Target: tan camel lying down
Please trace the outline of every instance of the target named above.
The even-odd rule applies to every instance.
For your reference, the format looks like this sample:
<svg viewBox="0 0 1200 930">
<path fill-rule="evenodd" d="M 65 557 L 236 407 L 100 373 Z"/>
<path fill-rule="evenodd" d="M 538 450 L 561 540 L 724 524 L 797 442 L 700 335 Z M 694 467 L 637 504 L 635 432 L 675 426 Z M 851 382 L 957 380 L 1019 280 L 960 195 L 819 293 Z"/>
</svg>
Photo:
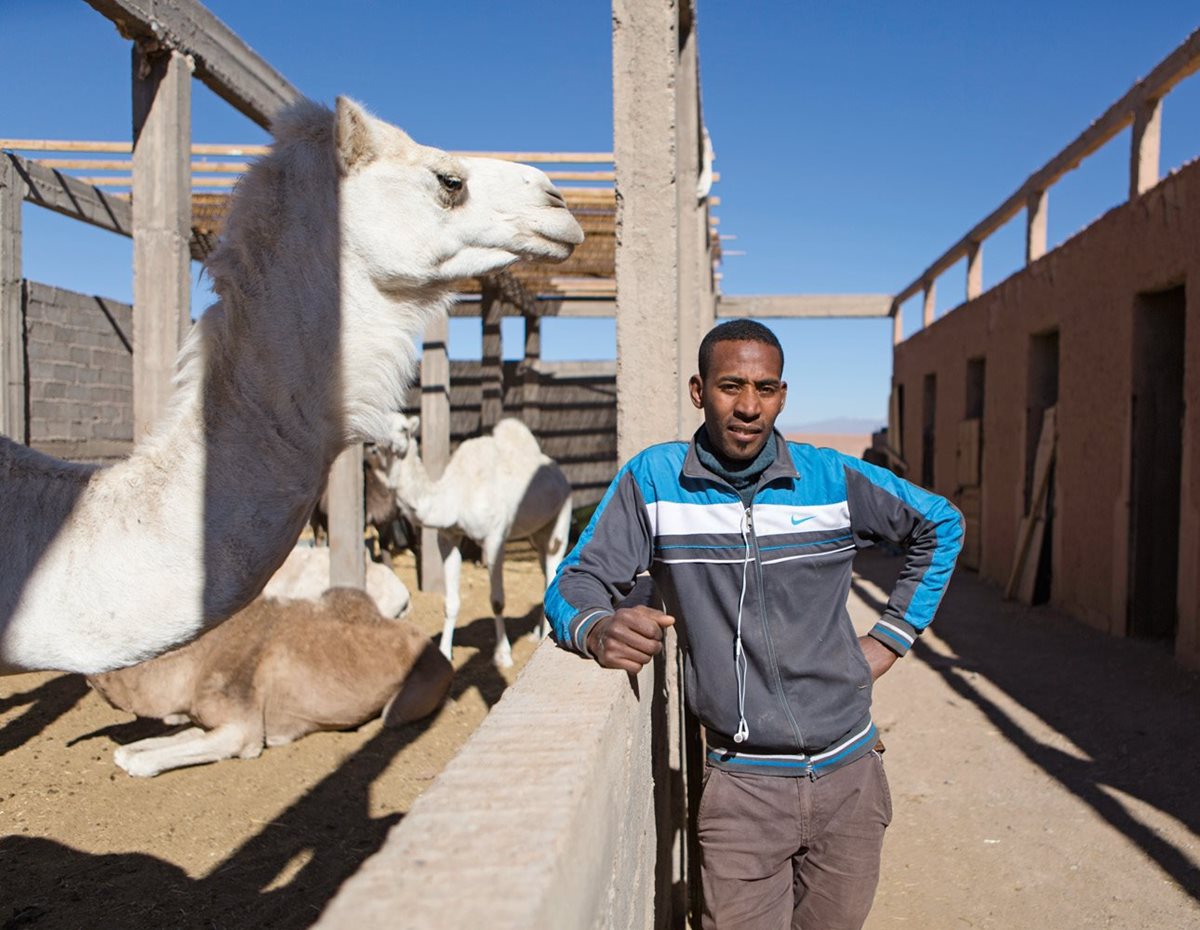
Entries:
<svg viewBox="0 0 1200 930">
<path fill-rule="evenodd" d="M 196 726 L 169 736 L 141 740 L 118 748 L 113 755 L 116 764 L 133 776 L 152 776 L 169 769 L 235 757 L 256 758 L 265 746 L 283 745 L 314 731 L 354 728 L 382 712 L 385 725 L 396 726 L 422 718 L 440 706 L 449 688 L 453 668 L 428 637 L 409 621 L 383 619 L 369 596 L 355 589 L 334 588 L 314 602 L 259 599 L 189 645 L 135 666 L 87 678 L 90 683 L 113 707 L 175 725 L 192 721 Z"/>
</svg>

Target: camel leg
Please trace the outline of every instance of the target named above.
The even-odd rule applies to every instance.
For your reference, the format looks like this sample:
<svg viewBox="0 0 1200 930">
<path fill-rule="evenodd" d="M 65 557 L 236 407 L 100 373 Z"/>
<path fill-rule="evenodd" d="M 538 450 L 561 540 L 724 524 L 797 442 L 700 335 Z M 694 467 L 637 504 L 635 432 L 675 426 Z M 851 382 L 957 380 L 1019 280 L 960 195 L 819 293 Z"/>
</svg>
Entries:
<svg viewBox="0 0 1200 930">
<path fill-rule="evenodd" d="M 503 613 L 505 605 L 503 582 L 504 553 L 505 535 L 498 535 L 484 539 L 483 548 L 488 568 L 491 592 L 491 604 L 495 626 L 496 642 L 493 661 L 498 668 L 509 668 L 513 664 L 510 644 L 506 633 Z"/>
<path fill-rule="evenodd" d="M 454 630 L 460 608 L 460 582 L 462 558 L 459 537 L 438 532 L 438 543 L 443 562 L 444 597 L 445 611 L 443 631 L 440 642 L 440 650 L 445 657 L 452 660 L 452 646 Z"/>
<path fill-rule="evenodd" d="M 252 739 L 242 724 L 224 724 L 209 732 L 197 728 L 192 728 L 170 736 L 143 740 L 121 747 L 114 752 L 114 762 L 132 776 L 149 777 L 174 768 L 217 761 L 238 756 L 242 758 L 254 758 L 262 752 L 262 739 Z"/>
<path fill-rule="evenodd" d="M 554 523 L 538 531 L 532 538 L 538 552 L 540 564 L 544 575 L 544 587 L 548 588 L 567 553 L 572 511 L 572 501 L 569 496 L 564 503 Z M 548 624 L 543 603 L 541 620 L 533 634 L 540 640 L 545 638 L 548 633 Z"/>
</svg>

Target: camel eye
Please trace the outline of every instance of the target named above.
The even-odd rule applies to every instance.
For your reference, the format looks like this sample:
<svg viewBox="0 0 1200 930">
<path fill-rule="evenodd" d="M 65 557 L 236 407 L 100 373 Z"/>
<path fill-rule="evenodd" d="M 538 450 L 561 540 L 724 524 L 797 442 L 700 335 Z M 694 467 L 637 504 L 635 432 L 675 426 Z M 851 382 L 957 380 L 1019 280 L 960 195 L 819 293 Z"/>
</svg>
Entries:
<svg viewBox="0 0 1200 930">
<path fill-rule="evenodd" d="M 451 193 L 457 193 L 463 188 L 463 178 L 453 175 L 439 173 L 437 176 L 439 182 L 445 190 Z"/>
</svg>

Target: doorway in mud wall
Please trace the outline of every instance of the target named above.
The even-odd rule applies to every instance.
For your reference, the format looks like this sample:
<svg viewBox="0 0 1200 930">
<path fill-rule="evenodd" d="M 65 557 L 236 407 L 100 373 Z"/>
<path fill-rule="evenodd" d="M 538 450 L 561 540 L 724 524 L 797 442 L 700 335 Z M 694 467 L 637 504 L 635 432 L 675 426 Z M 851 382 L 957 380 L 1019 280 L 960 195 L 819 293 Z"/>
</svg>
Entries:
<svg viewBox="0 0 1200 930">
<path fill-rule="evenodd" d="M 1132 403 L 1129 573 L 1127 628 L 1128 635 L 1173 642 L 1178 622 L 1179 547 L 1184 399 L 1185 288 L 1177 288 L 1138 296 L 1134 310 Z"/>
<path fill-rule="evenodd" d="M 1059 331 L 1047 331 L 1030 337 L 1027 396 L 1025 509 L 1032 519 L 1041 521 L 1040 529 L 1034 536 L 1035 543 L 1036 573 L 1033 585 L 1031 604 L 1045 603 L 1050 599 L 1053 573 L 1052 557 L 1055 508 L 1055 457 L 1052 451 L 1048 456 L 1046 446 L 1053 450 L 1054 434 L 1043 441 L 1043 425 L 1051 429 L 1055 418 L 1046 419 L 1046 411 L 1057 407 L 1059 390 Z M 1042 444 L 1042 456 L 1037 453 Z M 1039 473 L 1039 461 L 1043 467 Z"/>
<path fill-rule="evenodd" d="M 922 408 L 921 483 L 925 488 L 933 490 L 935 481 L 935 438 L 937 383 L 936 373 L 929 373 L 923 378 Z"/>
</svg>

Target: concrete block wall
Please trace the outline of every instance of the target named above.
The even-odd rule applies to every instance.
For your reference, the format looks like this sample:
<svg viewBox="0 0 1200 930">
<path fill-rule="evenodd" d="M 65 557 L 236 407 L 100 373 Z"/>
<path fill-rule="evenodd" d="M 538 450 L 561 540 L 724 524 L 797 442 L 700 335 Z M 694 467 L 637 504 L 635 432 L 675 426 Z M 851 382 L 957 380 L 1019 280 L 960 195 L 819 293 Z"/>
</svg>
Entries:
<svg viewBox="0 0 1200 930">
<path fill-rule="evenodd" d="M 315 926 L 319 930 L 357 930 L 362 927 L 404 926 L 408 930 L 562 930 L 593 928 L 629 930 L 656 927 L 655 874 L 657 835 L 652 757 L 653 701 L 656 696 L 655 669 L 649 665 L 635 681 L 560 649 L 547 639 L 463 749 L 390 834 L 381 850 L 347 881 Z"/>
<path fill-rule="evenodd" d="M 133 431 L 132 373 L 132 308 L 123 304 L 26 281 L 24 310 L 30 445 L 64 458 L 95 460 L 119 458 L 131 448 Z"/>
<path fill-rule="evenodd" d="M 1130 203 L 1114 208 L 1082 232 L 979 297 L 959 307 L 896 347 L 893 378 L 904 389 L 903 446 L 912 475 L 921 475 L 922 380 L 929 374 L 937 374 L 935 491 L 954 496 L 957 428 L 965 413 L 967 359 L 986 358 L 982 465 L 981 574 L 1003 585 L 1009 576 L 1024 508 L 1031 340 L 1042 333 L 1059 333 L 1058 432 L 1050 603 L 1113 635 L 1125 635 L 1130 558 L 1130 497 L 1134 367 L 1134 318 L 1141 296 L 1183 286 L 1186 290 L 1179 553 L 1178 628 L 1174 652 L 1186 664 L 1200 668 L 1200 408 L 1200 163 L 1193 161 Z"/>
</svg>

